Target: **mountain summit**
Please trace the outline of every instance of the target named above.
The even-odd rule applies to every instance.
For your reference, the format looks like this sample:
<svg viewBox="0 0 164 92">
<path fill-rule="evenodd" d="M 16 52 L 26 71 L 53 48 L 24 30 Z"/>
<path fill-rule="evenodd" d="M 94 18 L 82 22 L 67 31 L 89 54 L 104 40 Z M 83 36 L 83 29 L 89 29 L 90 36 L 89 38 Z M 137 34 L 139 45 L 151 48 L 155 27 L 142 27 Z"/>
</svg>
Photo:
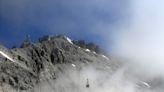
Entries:
<svg viewBox="0 0 164 92">
<path fill-rule="evenodd" d="M 12 89 L 13 91 L 14 92 L 35 92 L 36 89 L 37 88 L 44 83 L 47 83 L 52 86 L 52 81 L 54 81 L 53 84 L 66 73 L 69 71 L 79 71 L 83 70 L 87 65 L 87 67 L 91 66 L 97 69 L 106 71 L 109 70 L 111 74 L 114 71 L 119 67 L 119 63 L 115 61 L 115 62 L 111 60 L 111 57 L 103 55 L 97 50 L 93 51 L 95 49 L 90 50 L 90 49 L 86 48 L 88 46 L 79 47 L 85 44 L 79 43 L 83 41 L 73 41 L 69 38 L 63 35 L 60 35 L 56 36 L 45 36 L 39 39 L 39 42 L 35 43 L 30 42 L 28 39 L 24 41 L 20 48 L 18 48 L 8 49 L 2 46 L 0 46 L 0 89 L 1 92 L 11 92 Z M 90 77 L 86 75 L 85 77 L 84 75 L 84 82 Z M 95 45 L 91 44 L 90 47 L 91 48 L 91 45 L 98 47 Z M 41 91 L 36 91 L 36 92 L 40 92 Z"/>
</svg>

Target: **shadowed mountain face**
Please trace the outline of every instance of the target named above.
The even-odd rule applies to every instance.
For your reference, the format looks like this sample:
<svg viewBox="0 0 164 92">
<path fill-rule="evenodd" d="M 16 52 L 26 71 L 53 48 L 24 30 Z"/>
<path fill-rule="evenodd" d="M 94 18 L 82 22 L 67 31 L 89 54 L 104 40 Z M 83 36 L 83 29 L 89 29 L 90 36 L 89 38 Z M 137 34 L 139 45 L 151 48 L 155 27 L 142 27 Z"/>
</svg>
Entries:
<svg viewBox="0 0 164 92">
<path fill-rule="evenodd" d="M 129 69 L 124 68 L 124 64 L 113 59 L 112 57 L 106 56 L 100 53 L 98 54 L 94 51 L 84 48 L 80 47 L 72 42 L 68 37 L 62 36 L 58 36 L 54 37 L 47 37 L 41 40 L 37 43 L 31 43 L 27 41 L 22 44 L 21 48 L 8 49 L 2 46 L 0 48 L 0 92 L 162 92 L 163 84 L 163 78 L 152 78 L 148 79 L 142 78 L 137 78 L 133 76 L 136 74 L 131 73 Z"/>
</svg>

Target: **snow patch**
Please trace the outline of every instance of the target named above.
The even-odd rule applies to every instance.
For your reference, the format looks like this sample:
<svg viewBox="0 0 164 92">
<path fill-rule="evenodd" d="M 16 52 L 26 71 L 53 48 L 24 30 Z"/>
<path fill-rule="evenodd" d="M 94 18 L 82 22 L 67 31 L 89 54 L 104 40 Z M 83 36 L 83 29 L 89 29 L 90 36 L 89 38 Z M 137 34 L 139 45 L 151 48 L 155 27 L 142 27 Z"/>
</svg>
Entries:
<svg viewBox="0 0 164 92">
<path fill-rule="evenodd" d="M 68 37 L 65 37 L 66 39 L 69 43 L 73 44 L 72 40 Z"/>
<path fill-rule="evenodd" d="M 6 58 L 13 62 L 15 62 L 13 59 L 6 54 L 4 52 L 0 51 L 0 54 Z"/>
<path fill-rule="evenodd" d="M 35 73 L 34 73 L 29 69 L 25 66 L 18 62 L 13 60 L 11 57 L 4 53 L 5 52 L 0 51 L 0 54 L 4 57 L 11 61 L 12 62 L 17 64 L 21 67 L 25 69 L 30 72 L 36 76 Z"/>
<path fill-rule="evenodd" d="M 149 88 L 151 87 L 148 83 L 141 81 L 142 84 Z"/>
<path fill-rule="evenodd" d="M 76 65 L 74 64 L 71 65 L 74 67 L 76 67 Z"/>
<path fill-rule="evenodd" d="M 89 49 L 85 49 L 85 51 L 90 52 L 90 50 Z"/>
<path fill-rule="evenodd" d="M 94 54 L 98 54 L 94 51 L 93 52 Z"/>
<path fill-rule="evenodd" d="M 106 56 L 104 55 L 103 55 L 101 55 L 102 57 L 108 60 L 110 59 Z"/>
</svg>

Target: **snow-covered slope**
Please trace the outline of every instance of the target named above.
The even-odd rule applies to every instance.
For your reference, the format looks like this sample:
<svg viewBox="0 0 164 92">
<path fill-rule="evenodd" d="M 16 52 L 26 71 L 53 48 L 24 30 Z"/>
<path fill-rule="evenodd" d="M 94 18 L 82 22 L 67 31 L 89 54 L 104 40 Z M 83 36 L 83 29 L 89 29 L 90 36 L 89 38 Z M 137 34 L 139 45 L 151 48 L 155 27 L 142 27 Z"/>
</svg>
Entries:
<svg viewBox="0 0 164 92">
<path fill-rule="evenodd" d="M 1 51 L 0 50 L 0 54 L 6 58 L 13 62 L 15 62 L 12 58 L 5 53 Z"/>
</svg>

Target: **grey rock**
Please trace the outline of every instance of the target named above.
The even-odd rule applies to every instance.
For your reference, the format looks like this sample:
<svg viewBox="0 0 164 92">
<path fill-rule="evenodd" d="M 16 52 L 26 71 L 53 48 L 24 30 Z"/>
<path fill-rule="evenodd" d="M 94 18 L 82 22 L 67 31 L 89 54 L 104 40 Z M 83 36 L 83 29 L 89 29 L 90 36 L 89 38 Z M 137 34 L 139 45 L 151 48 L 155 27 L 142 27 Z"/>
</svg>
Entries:
<svg viewBox="0 0 164 92">
<path fill-rule="evenodd" d="M 73 63 L 75 63 L 80 66 L 78 69 L 84 65 L 91 64 L 96 65 L 100 63 L 102 63 L 102 65 L 106 65 L 107 63 L 109 65 L 113 63 L 119 63 L 117 62 L 112 62 L 112 60 L 107 60 L 100 56 L 100 55 L 90 52 L 86 52 L 84 48 L 78 48 L 78 46 L 73 44 L 71 44 L 63 37 L 57 37 L 52 39 L 52 37 L 47 36 L 47 37 L 40 39 L 40 42 L 31 44 L 29 45 L 24 45 L 20 48 L 8 49 L 4 47 L 1 46 L 0 49 L 1 50 L 9 55 L 18 63 L 11 62 L 10 60 L 0 59 L 1 60 L 0 65 L 0 79 L 1 85 L 5 85 L 8 87 L 9 85 L 11 89 L 19 90 L 22 92 L 28 90 L 32 90 L 35 85 L 40 85 L 38 84 L 42 82 L 50 79 L 54 80 L 58 77 L 61 77 L 57 74 L 65 72 L 64 71 L 64 66 Z M 116 69 L 117 65 L 118 64 L 112 64 L 113 70 Z M 1 58 L 5 58 L 2 56 L 0 56 Z"/>
</svg>

